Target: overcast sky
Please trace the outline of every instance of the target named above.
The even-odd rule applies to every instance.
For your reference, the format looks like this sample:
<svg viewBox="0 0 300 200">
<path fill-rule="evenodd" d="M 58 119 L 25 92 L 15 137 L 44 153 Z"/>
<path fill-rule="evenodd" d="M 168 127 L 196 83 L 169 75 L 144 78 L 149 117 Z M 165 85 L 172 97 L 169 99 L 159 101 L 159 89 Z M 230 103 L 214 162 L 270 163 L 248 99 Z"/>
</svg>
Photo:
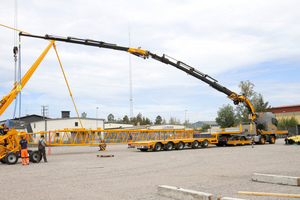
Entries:
<svg viewBox="0 0 300 200">
<path fill-rule="evenodd" d="M 199 1 L 159 0 L 149 1 L 134 0 L 120 1 L 107 1 L 78 0 L 62 1 L 28 0 L 18 2 L 17 29 L 37 35 L 51 34 L 64 37 L 69 36 L 87 39 L 98 40 L 123 46 L 129 46 L 129 31 L 130 35 L 131 47 L 144 49 L 160 55 L 165 54 L 183 62 L 218 80 L 220 84 L 239 94 L 239 82 L 248 80 L 255 85 L 255 91 L 262 94 L 265 100 L 272 106 L 281 106 L 299 104 L 300 96 L 300 11 L 299 13 L 300 1 L 286 0 L 282 1 L 276 0 L 265 1 L 259 0 L 240 1 L 221 0 Z M 203 82 L 175 68 L 152 59 L 142 59 L 124 52 L 60 42 L 56 42 L 58 52 L 68 80 L 79 113 L 86 112 L 89 118 L 106 118 L 111 113 L 118 119 L 130 114 L 130 89 L 129 68 L 131 59 L 132 77 L 133 113 L 134 117 L 139 113 L 153 121 L 158 114 L 168 121 L 171 116 L 184 122 L 185 118 L 191 122 L 215 120 L 219 108 L 232 102 L 226 95 L 215 90 Z M 76 113 L 53 48 L 52 48 L 22 91 L 22 116 L 29 114 L 41 114 L 41 105 L 49 105 L 49 117 L 56 118 L 61 116 L 60 110 L 71 110 L 71 117 L 75 117 Z M 0 98 L 8 94 L 13 87 L 14 69 L 13 49 L 15 33 L 11 30 L 0 26 L 0 69 L 1 73 L 0 86 Z M 21 37 L 21 62 L 23 76 L 50 42 L 45 40 Z M 0 23 L 14 28 L 15 0 L 0 0 Z M 0 117 L 0 121 L 13 117 L 14 101 Z"/>
</svg>

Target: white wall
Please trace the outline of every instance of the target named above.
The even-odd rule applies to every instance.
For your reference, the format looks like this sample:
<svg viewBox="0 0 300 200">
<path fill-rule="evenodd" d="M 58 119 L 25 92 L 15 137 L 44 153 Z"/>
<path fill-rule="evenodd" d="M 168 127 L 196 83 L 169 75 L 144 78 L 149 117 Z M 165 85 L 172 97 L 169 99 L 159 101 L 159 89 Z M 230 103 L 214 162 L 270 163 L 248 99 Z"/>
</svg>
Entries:
<svg viewBox="0 0 300 200">
<path fill-rule="evenodd" d="M 47 123 L 47 131 L 52 130 L 59 130 L 67 128 L 81 128 L 81 126 L 80 122 L 78 118 L 62 118 L 58 119 L 49 119 L 46 121 Z M 81 119 L 81 120 L 83 127 L 83 128 L 95 130 L 98 128 L 104 129 L 104 120 L 102 119 Z M 36 122 L 32 122 L 31 125 L 33 132 L 36 132 L 45 131 L 45 125 L 45 121 L 40 121 Z M 75 123 L 77 123 L 77 127 L 76 125 Z"/>
</svg>

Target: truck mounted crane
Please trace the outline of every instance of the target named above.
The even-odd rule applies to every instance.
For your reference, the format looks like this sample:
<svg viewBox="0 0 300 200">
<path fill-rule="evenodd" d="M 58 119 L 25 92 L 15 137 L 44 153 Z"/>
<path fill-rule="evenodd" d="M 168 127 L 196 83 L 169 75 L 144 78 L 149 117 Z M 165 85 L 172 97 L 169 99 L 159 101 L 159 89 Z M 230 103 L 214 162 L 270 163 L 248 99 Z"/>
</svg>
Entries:
<svg viewBox="0 0 300 200">
<path fill-rule="evenodd" d="M 216 139 L 212 138 L 210 142 L 219 146 L 225 145 L 234 140 L 245 140 L 254 135 L 254 142 L 264 144 L 267 140 L 270 144 L 275 143 L 276 135 L 279 134 L 287 134 L 287 131 L 277 131 L 277 122 L 274 114 L 270 112 L 262 113 L 255 113 L 255 110 L 248 98 L 243 95 L 238 94 L 219 84 L 217 80 L 208 75 L 203 73 L 188 65 L 164 54 L 160 56 L 149 51 L 138 48 L 134 48 L 119 46 L 118 45 L 89 39 L 83 39 L 72 37 L 63 37 L 48 35 L 42 36 L 32 35 L 20 32 L 20 36 L 24 36 L 49 40 L 50 43 L 41 55 L 24 76 L 20 82 L 15 83 L 14 87 L 10 93 L 2 98 L 0 102 L 0 117 L 2 114 L 25 85 L 41 62 L 55 41 L 58 41 L 77 44 L 128 52 L 136 56 L 146 59 L 150 57 L 165 64 L 171 65 L 182 71 L 183 71 L 206 83 L 215 89 L 227 95 L 233 102 L 236 105 L 243 103 L 248 110 L 250 118 L 249 123 L 240 126 L 240 132 L 219 132 L 215 135 Z M 18 148 L 18 132 L 13 129 L 6 134 L 3 134 L 3 127 L 0 126 L 0 161 L 6 162 L 9 164 L 13 164 L 17 162 Z M 206 147 L 208 144 L 207 140 L 204 138 L 200 141 L 202 146 Z M 36 161 L 37 157 L 36 152 L 31 153 L 32 160 Z M 182 143 L 177 143 L 181 145 L 176 149 L 182 149 Z M 190 145 L 195 147 L 198 145 L 192 144 Z M 169 150 L 171 145 L 167 145 Z"/>
<path fill-rule="evenodd" d="M 264 143 L 267 141 L 270 143 L 275 143 L 276 134 L 285 134 L 287 132 L 277 131 L 277 121 L 274 114 L 270 112 L 260 113 L 255 113 L 255 110 L 249 99 L 246 96 L 238 94 L 219 84 L 217 80 L 206 74 L 184 63 L 164 54 L 160 56 L 149 51 L 138 48 L 134 48 L 119 46 L 118 45 L 90 39 L 84 39 L 72 37 L 64 37 L 49 35 L 42 36 L 32 35 L 26 34 L 21 32 L 20 35 L 30 37 L 44 39 L 52 41 L 58 41 L 76 44 L 91 46 L 116 50 L 128 52 L 136 56 L 146 59 L 150 57 L 156 60 L 166 64 L 171 65 L 184 72 L 206 83 L 213 88 L 227 95 L 227 97 L 231 99 L 236 106 L 240 103 L 243 103 L 248 110 L 249 114 L 249 123 L 242 126 L 242 129 L 239 134 L 230 134 L 226 133 L 222 134 L 219 134 L 219 145 L 226 144 L 226 141 L 235 138 L 239 139 L 244 138 L 244 140 L 246 136 L 254 136 L 254 141 L 257 143 Z"/>
</svg>

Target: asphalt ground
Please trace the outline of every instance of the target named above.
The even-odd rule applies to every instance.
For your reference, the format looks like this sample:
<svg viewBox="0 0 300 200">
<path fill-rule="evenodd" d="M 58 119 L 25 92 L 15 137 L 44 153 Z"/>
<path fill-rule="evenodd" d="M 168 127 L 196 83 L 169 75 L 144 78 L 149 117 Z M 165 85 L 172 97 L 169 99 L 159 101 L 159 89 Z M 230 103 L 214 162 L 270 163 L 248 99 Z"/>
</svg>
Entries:
<svg viewBox="0 0 300 200">
<path fill-rule="evenodd" d="M 127 145 L 108 145 L 106 151 L 98 151 L 100 147 L 83 146 L 51 147 L 51 155 L 46 154 L 49 162 L 31 163 L 27 166 L 23 166 L 20 159 L 17 164 L 13 165 L 0 164 L 1 190 L 0 199 L 19 199 L 26 200 L 55 199 L 82 199 L 135 200 L 152 200 L 157 199 L 170 200 L 170 198 L 159 196 L 157 190 L 157 185 L 166 185 L 180 187 L 186 189 L 195 190 L 220 196 L 231 197 L 254 200 L 284 200 L 296 198 L 260 196 L 237 195 L 237 191 L 295 194 L 300 194 L 300 187 L 256 182 L 252 181 L 251 177 L 253 173 L 271 174 L 300 177 L 300 145 L 284 145 L 284 141 L 280 138 L 275 144 L 255 145 L 252 149 L 252 145 L 225 147 L 218 147 L 211 145 L 206 148 L 151 152 L 142 152 L 136 149 L 127 149 Z M 114 155 L 114 157 L 97 157 L 97 155 Z"/>
</svg>

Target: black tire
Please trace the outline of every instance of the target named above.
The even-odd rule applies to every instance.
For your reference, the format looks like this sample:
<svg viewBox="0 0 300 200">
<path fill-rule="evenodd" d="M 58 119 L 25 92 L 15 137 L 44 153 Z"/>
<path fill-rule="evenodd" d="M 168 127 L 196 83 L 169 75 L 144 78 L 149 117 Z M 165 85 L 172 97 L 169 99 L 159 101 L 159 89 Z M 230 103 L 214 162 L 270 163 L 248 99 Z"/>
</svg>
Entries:
<svg viewBox="0 0 300 200">
<path fill-rule="evenodd" d="M 295 142 L 291 139 L 289 139 L 288 142 L 288 144 L 294 144 Z"/>
<path fill-rule="evenodd" d="M 178 142 L 175 148 L 177 150 L 182 150 L 184 147 L 184 143 L 183 142 L 179 142 L 179 144 Z"/>
<path fill-rule="evenodd" d="M 153 150 L 156 151 L 160 151 L 162 148 L 162 144 L 160 143 L 156 143 Z"/>
<path fill-rule="evenodd" d="M 6 164 L 5 158 L 4 156 L 1 160 L 0 158 L 0 162 L 3 164 Z"/>
<path fill-rule="evenodd" d="M 36 163 L 38 162 L 42 159 L 41 155 L 40 158 L 39 155 L 38 151 L 32 151 L 29 155 L 30 162 L 35 163 Z M 39 159 L 39 161 L 38 160 Z"/>
<path fill-rule="evenodd" d="M 140 151 L 145 152 L 149 151 L 147 150 L 149 149 L 140 149 Z"/>
<path fill-rule="evenodd" d="M 204 140 L 201 145 L 202 148 L 204 148 L 208 147 L 209 142 L 207 141 L 209 140 Z"/>
<path fill-rule="evenodd" d="M 167 142 L 169 143 L 165 144 L 164 150 L 169 151 L 171 151 L 173 147 L 173 146 L 172 142 Z"/>
<path fill-rule="evenodd" d="M 5 157 L 5 160 L 8 165 L 12 165 L 16 163 L 17 163 L 18 159 L 19 158 L 17 154 L 13 152 L 8 152 Z"/>
<path fill-rule="evenodd" d="M 270 136 L 269 140 L 269 144 L 274 144 L 275 142 L 275 137 L 274 136 Z"/>
<path fill-rule="evenodd" d="M 195 141 L 193 141 L 192 145 L 191 145 L 193 149 L 195 149 L 199 147 L 199 143 L 196 139 Z"/>
<path fill-rule="evenodd" d="M 262 136 L 261 135 L 259 143 L 261 144 L 265 144 L 265 138 Z"/>
</svg>

